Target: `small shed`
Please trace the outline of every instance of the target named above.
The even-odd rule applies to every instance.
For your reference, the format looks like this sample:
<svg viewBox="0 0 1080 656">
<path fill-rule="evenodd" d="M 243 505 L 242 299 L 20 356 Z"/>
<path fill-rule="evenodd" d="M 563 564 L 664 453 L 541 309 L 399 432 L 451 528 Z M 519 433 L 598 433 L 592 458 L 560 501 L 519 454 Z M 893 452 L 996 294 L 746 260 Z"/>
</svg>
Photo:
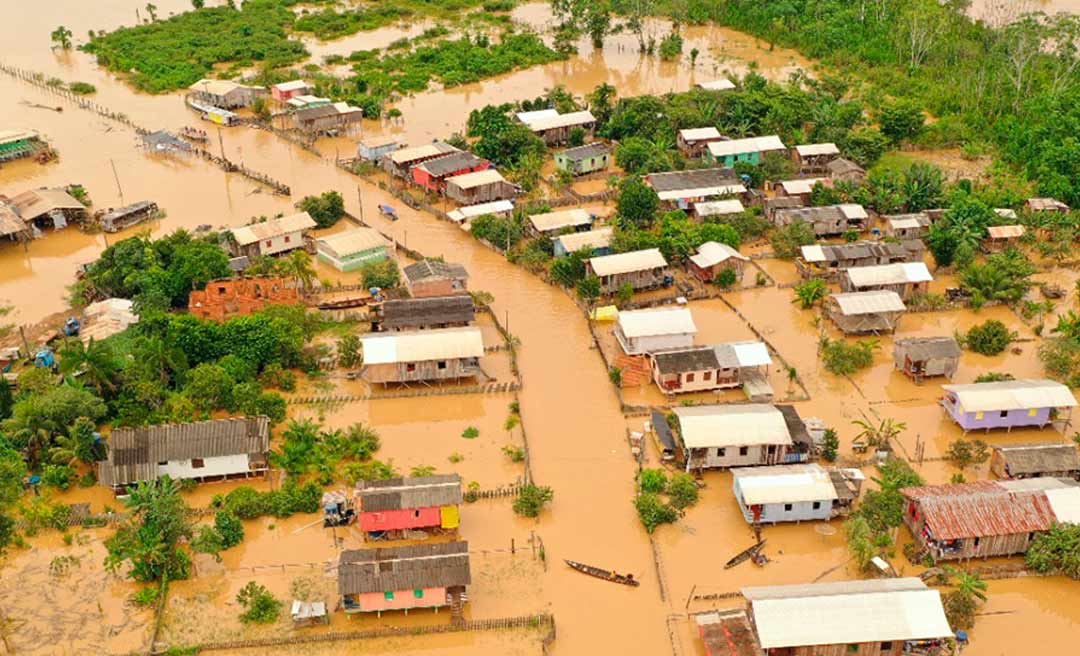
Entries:
<svg viewBox="0 0 1080 656">
<path fill-rule="evenodd" d="M 740 200 L 736 199 L 722 199 L 724 200 L 706 201 L 693 203 L 693 214 L 700 222 L 715 217 L 721 219 L 735 215 L 742 214 L 745 210 L 745 208 Z"/>
<path fill-rule="evenodd" d="M 613 235 L 613 227 L 603 227 L 597 229 L 560 235 L 552 238 L 553 244 L 553 253 L 556 258 L 587 249 L 590 257 L 606 255 L 610 252 L 610 246 Z"/>
<path fill-rule="evenodd" d="M 926 236 L 932 223 L 929 215 L 924 212 L 881 216 L 885 223 L 885 234 L 900 240 L 908 240 L 921 239 Z"/>
<path fill-rule="evenodd" d="M 298 213 L 236 228 L 231 230 L 233 238 L 228 246 L 234 256 L 246 255 L 250 257 L 275 255 L 304 247 L 306 234 L 317 226 L 316 222 L 305 210 Z"/>
<path fill-rule="evenodd" d="M 333 104 L 309 106 L 294 111 L 291 115 L 294 127 L 309 134 L 336 134 L 347 129 L 351 126 L 360 122 L 363 118 L 363 112 L 361 108 L 351 106 L 344 102 L 331 103 Z"/>
<path fill-rule="evenodd" d="M 1003 251 L 1018 244 L 1025 233 L 1025 226 L 1018 224 L 1014 225 L 1009 225 L 989 226 L 987 229 L 987 236 L 982 243 L 982 249 L 988 253 L 994 253 Z"/>
<path fill-rule="evenodd" d="M 298 79 L 271 85 L 270 90 L 272 98 L 277 101 L 283 103 L 296 96 L 311 94 L 314 88 L 306 81 Z"/>
<path fill-rule="evenodd" d="M 423 260 L 404 267 L 402 271 L 406 288 L 414 298 L 463 294 L 467 292 L 468 273 L 463 265 L 436 260 Z"/>
<path fill-rule="evenodd" d="M 795 197 L 799 198 L 806 204 L 810 203 L 814 188 L 819 184 L 826 188 L 830 188 L 834 185 L 829 178 L 815 177 L 808 177 L 777 182 L 773 185 L 773 189 L 777 196 L 782 197 Z"/>
<path fill-rule="evenodd" d="M 654 288 L 664 284 L 668 265 L 658 248 L 648 249 L 590 258 L 586 262 L 586 271 L 600 279 L 602 293 L 611 294 L 618 292 L 622 286 L 628 284 L 636 291 Z"/>
<path fill-rule="evenodd" d="M 416 332 L 382 333 L 361 338 L 364 364 L 361 377 L 372 383 L 402 383 L 444 381 L 467 378 L 480 378 L 485 376 L 480 366 L 480 359 L 485 354 L 481 329 L 473 327 L 425 330 Z"/>
<path fill-rule="evenodd" d="M 591 112 L 584 110 L 565 114 L 547 115 L 526 122 L 527 127 L 549 146 L 568 143 L 571 133 L 577 130 L 581 130 L 590 135 L 597 121 Z"/>
<path fill-rule="evenodd" d="M 624 352 L 630 355 L 641 355 L 661 350 L 692 347 L 697 330 L 690 309 L 683 307 L 619 311 L 614 330 L 615 336 Z"/>
<path fill-rule="evenodd" d="M 88 214 L 86 207 L 63 188 L 42 188 L 26 191 L 15 196 L 8 201 L 9 205 L 25 224 L 43 228 L 50 226 L 56 229 L 61 229 L 74 222 L 83 222 Z"/>
<path fill-rule="evenodd" d="M 868 227 L 869 215 L 860 204 L 839 204 L 835 205 L 814 207 L 802 207 L 774 210 L 772 222 L 779 227 L 800 221 L 806 222 L 811 225 L 817 237 L 840 235 L 851 230 L 862 232 Z"/>
<path fill-rule="evenodd" d="M 847 268 L 841 278 L 841 288 L 846 292 L 883 291 L 895 291 L 905 300 L 916 294 L 926 293 L 933 278 L 924 262 L 902 262 L 898 263 Z"/>
<path fill-rule="evenodd" d="M 1048 212 L 1067 213 L 1071 210 L 1068 205 L 1054 198 L 1031 198 L 1026 201 L 1024 208 L 1032 212 Z"/>
<path fill-rule="evenodd" d="M 761 162 L 765 154 L 772 152 L 781 152 L 788 150 L 778 135 L 755 137 L 711 142 L 707 144 L 706 159 L 726 167 L 731 167 L 738 162 L 744 162 L 757 165 Z"/>
<path fill-rule="evenodd" d="M 729 269 L 735 272 L 736 280 L 742 280 L 745 265 L 749 260 L 748 256 L 743 255 L 736 249 L 727 244 L 713 241 L 702 243 L 698 248 L 697 253 L 689 257 L 687 261 L 687 269 L 700 280 L 707 283 L 715 280 L 721 271 Z"/>
<path fill-rule="evenodd" d="M 445 182 L 445 193 L 447 197 L 461 204 L 468 205 L 504 199 L 513 198 L 517 192 L 516 186 L 506 180 L 495 168 L 489 168 L 448 178 Z"/>
<path fill-rule="evenodd" d="M 329 264 L 343 273 L 353 271 L 371 263 L 383 261 L 390 258 L 389 243 L 378 231 L 367 227 L 358 227 L 339 233 L 319 238 L 316 242 L 316 248 L 318 259 Z"/>
<path fill-rule="evenodd" d="M 849 334 L 893 332 L 906 308 L 900 296 L 895 291 L 869 291 L 861 292 L 831 294 L 826 303 L 826 310 L 831 320 L 844 332 Z"/>
<path fill-rule="evenodd" d="M 840 151 L 835 143 L 818 143 L 814 144 L 796 145 L 792 150 L 794 162 L 803 170 L 821 171 L 826 170 L 826 165 L 839 157 Z"/>
<path fill-rule="evenodd" d="M 425 161 L 450 153 L 460 151 L 456 147 L 441 141 L 434 142 L 417 146 L 396 149 L 388 154 L 382 159 L 384 166 L 388 173 L 401 178 L 410 178 L 410 168 Z"/>
<path fill-rule="evenodd" d="M 834 516 L 834 508 L 839 495 L 828 471 L 816 464 L 776 465 L 761 467 L 739 467 L 732 471 L 734 496 L 746 521 L 753 524 L 826 520 Z"/>
<path fill-rule="evenodd" d="M 468 151 L 458 151 L 430 159 L 411 168 L 411 174 L 413 182 L 426 190 L 438 193 L 444 192 L 447 179 L 490 168 L 492 164 L 487 160 L 479 157 Z"/>
<path fill-rule="evenodd" d="M 839 181 L 857 182 L 863 180 L 866 176 L 866 171 L 861 166 L 850 160 L 843 158 L 838 158 L 829 162 L 825 167 L 827 174 L 834 182 Z"/>
<path fill-rule="evenodd" d="M 893 355 L 895 368 L 918 382 L 927 377 L 944 376 L 951 379 L 955 374 L 961 354 L 961 350 L 955 338 L 947 336 L 939 337 L 919 337 L 900 339 L 894 342 Z"/>
<path fill-rule="evenodd" d="M 457 614 L 466 600 L 466 588 L 472 582 L 467 541 L 349 550 L 341 551 L 337 570 L 338 590 L 345 613 L 377 612 L 449 606 Z"/>
<path fill-rule="evenodd" d="M 736 88 L 736 84 L 727 78 L 721 78 L 719 79 L 697 83 L 697 88 L 710 91 L 719 91 L 732 90 Z"/>
<path fill-rule="evenodd" d="M 801 208 L 806 206 L 805 201 L 800 197 L 774 197 L 765 199 L 763 205 L 763 217 L 770 222 L 775 224 L 777 213 L 782 210 Z"/>
<path fill-rule="evenodd" d="M 1047 477 L 1080 480 L 1080 457 L 1074 444 L 1054 443 L 1036 443 L 994 447 L 989 469 L 1000 479 L 1019 479 Z"/>
<path fill-rule="evenodd" d="M 705 154 L 708 144 L 714 141 L 721 141 L 725 139 L 715 127 L 680 129 L 677 135 L 677 147 L 682 154 L 689 158 L 698 158 Z"/>
<path fill-rule="evenodd" d="M 674 438 L 670 424 L 664 414 L 658 410 L 652 409 L 650 416 L 650 422 L 653 435 L 657 443 L 656 445 L 661 454 L 662 458 L 665 462 L 673 461 L 679 456 L 680 450 Z"/>
<path fill-rule="evenodd" d="M 407 530 L 455 530 L 460 524 L 459 507 L 463 500 L 461 478 L 457 473 L 451 474 L 397 478 L 382 480 L 358 481 L 354 494 L 360 530 L 371 537 L 386 538 L 388 533 L 396 536 Z"/>
<path fill-rule="evenodd" d="M 610 149 L 605 143 L 595 142 L 585 145 L 566 149 L 556 153 L 554 157 L 556 166 L 559 170 L 566 171 L 575 175 L 582 175 L 606 170 L 609 164 Z"/>
<path fill-rule="evenodd" d="M 402 144 L 394 138 L 384 138 L 386 139 L 362 142 L 358 144 L 357 155 L 359 158 L 370 162 L 375 162 L 380 160 L 384 157 L 402 148 Z"/>
<path fill-rule="evenodd" d="M 500 200 L 457 208 L 447 213 L 447 217 L 464 228 L 475 218 L 487 215 L 503 218 L 510 216 L 514 208 L 514 203 L 510 200 Z"/>
<path fill-rule="evenodd" d="M 593 217 L 587 210 L 580 208 L 571 208 L 551 212 L 528 215 L 527 226 L 530 236 L 553 236 L 563 232 L 583 232 L 592 227 Z"/>
<path fill-rule="evenodd" d="M 471 324 L 475 317 L 475 308 L 471 297 L 465 293 L 456 295 L 427 297 L 408 299 L 393 299 L 385 301 L 378 308 L 377 313 L 378 317 L 373 326 L 373 330 L 399 331 L 461 327 Z"/>
<path fill-rule="evenodd" d="M 1046 379 L 1024 379 L 1017 380 L 962 384 L 943 385 L 944 396 L 941 403 L 947 414 L 966 431 L 978 429 L 990 430 L 995 428 L 1034 427 L 1042 428 L 1056 420 L 1061 413 L 1071 413 L 1071 409 L 1078 404 L 1068 386 Z"/>
<path fill-rule="evenodd" d="M 785 414 L 772 404 L 722 404 L 679 407 L 674 409 L 678 439 L 686 456 L 685 468 L 687 472 L 705 469 L 749 467 L 784 463 L 789 452 L 797 451 Z"/>
<path fill-rule="evenodd" d="M 712 345 L 651 351 L 651 365 L 653 381 L 662 392 L 669 394 L 708 391 L 743 386 L 749 378 L 764 378 L 772 361 L 767 348 L 763 342 L 744 341 Z"/>
<path fill-rule="evenodd" d="M 741 178 L 730 168 L 711 168 L 648 174 L 644 181 L 654 190 L 661 201 L 672 204 L 682 209 L 689 209 L 696 202 L 712 198 L 744 194 L 747 190 Z"/>
</svg>

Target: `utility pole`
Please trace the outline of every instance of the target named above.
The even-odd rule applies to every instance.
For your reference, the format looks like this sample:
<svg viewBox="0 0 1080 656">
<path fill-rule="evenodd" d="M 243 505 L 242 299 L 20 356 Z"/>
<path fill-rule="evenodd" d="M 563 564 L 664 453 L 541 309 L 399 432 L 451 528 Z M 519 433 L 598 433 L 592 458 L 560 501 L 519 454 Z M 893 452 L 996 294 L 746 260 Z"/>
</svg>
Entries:
<svg viewBox="0 0 1080 656">
<path fill-rule="evenodd" d="M 220 153 L 222 160 L 226 160 L 224 150 L 222 132 L 219 126 L 217 129 L 219 140 L 219 145 Z"/>
<path fill-rule="evenodd" d="M 117 171 L 115 165 L 114 160 L 110 158 L 110 163 L 112 170 L 114 174 L 114 179 L 117 185 L 120 201 L 121 206 L 125 205 L 124 204 L 124 197 L 121 185 L 119 180 Z"/>
<path fill-rule="evenodd" d="M 362 194 L 362 188 L 360 184 L 356 185 L 357 190 L 359 209 L 359 214 L 360 222 L 366 225 L 364 214 L 364 208 Z"/>
</svg>

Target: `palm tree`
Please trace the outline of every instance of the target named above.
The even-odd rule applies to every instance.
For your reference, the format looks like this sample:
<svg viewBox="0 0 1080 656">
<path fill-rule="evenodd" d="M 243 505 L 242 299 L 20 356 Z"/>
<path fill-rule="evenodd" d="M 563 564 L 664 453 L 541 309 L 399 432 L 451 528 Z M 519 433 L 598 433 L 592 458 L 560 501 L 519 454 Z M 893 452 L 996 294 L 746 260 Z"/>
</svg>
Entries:
<svg viewBox="0 0 1080 656">
<path fill-rule="evenodd" d="M 150 378 L 156 378 L 163 386 L 167 386 L 174 374 L 179 374 L 186 370 L 188 365 L 186 357 L 183 351 L 174 345 L 158 337 L 146 336 L 139 338 L 134 345 L 133 352 L 137 365 L 143 371 L 150 372 Z"/>
<path fill-rule="evenodd" d="M 311 256 L 303 250 L 298 249 L 292 251 L 289 255 L 280 260 L 280 267 L 283 273 L 287 276 L 295 279 L 305 288 L 310 287 L 317 276 L 311 261 Z"/>
<path fill-rule="evenodd" d="M 20 442 L 25 444 L 25 450 L 29 464 L 33 466 L 40 462 L 42 452 L 50 446 L 52 434 L 48 429 L 43 427 L 33 428 L 28 427 L 19 430 L 15 437 Z"/>
<path fill-rule="evenodd" d="M 64 50 L 69 50 L 72 45 L 71 38 L 73 34 L 69 29 L 62 25 L 56 28 L 50 35 L 52 42 L 57 46 Z"/>
<path fill-rule="evenodd" d="M 145 6 L 145 8 L 150 18 L 150 22 L 156 22 L 156 14 L 157 6 L 153 4 L 148 2 Z"/>
<path fill-rule="evenodd" d="M 884 418 L 876 425 L 865 419 L 851 422 L 862 430 L 856 436 L 856 440 L 864 440 L 871 446 L 888 448 L 891 441 L 906 429 L 906 423 L 894 421 L 890 418 Z"/>
<path fill-rule="evenodd" d="M 80 460 L 77 454 L 77 441 L 72 437 L 61 435 L 55 439 L 55 445 L 49 448 L 48 453 L 49 460 L 56 465 L 64 465 L 73 466 Z"/>
<path fill-rule="evenodd" d="M 986 591 L 988 588 L 988 584 L 980 578 L 978 574 L 971 572 L 960 570 L 950 566 L 944 566 L 943 571 L 947 579 L 955 580 L 954 584 L 957 592 L 969 598 L 973 598 L 985 602 L 987 599 Z"/>
<path fill-rule="evenodd" d="M 1059 334 L 1066 338 L 1076 341 L 1080 341 L 1080 316 L 1072 310 L 1068 310 L 1065 314 L 1059 317 L 1057 326 L 1052 329 L 1051 332 Z"/>
<path fill-rule="evenodd" d="M 60 360 L 60 369 L 63 374 L 81 374 L 86 384 L 95 389 L 102 397 L 116 389 L 115 381 L 118 368 L 118 364 L 110 345 L 92 338 L 84 345 L 77 337 L 65 341 L 59 350 Z"/>
</svg>

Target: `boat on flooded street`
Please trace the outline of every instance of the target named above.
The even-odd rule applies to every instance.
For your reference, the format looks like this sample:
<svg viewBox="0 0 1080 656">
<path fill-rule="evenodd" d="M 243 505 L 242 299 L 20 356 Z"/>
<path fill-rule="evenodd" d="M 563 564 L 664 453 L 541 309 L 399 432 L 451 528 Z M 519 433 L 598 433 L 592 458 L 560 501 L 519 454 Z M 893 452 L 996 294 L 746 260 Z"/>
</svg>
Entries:
<svg viewBox="0 0 1080 656">
<path fill-rule="evenodd" d="M 640 586 L 640 581 L 634 578 L 633 574 L 619 574 L 615 572 L 566 559 L 564 561 L 570 568 L 596 578 L 611 582 L 635 587 Z"/>
</svg>

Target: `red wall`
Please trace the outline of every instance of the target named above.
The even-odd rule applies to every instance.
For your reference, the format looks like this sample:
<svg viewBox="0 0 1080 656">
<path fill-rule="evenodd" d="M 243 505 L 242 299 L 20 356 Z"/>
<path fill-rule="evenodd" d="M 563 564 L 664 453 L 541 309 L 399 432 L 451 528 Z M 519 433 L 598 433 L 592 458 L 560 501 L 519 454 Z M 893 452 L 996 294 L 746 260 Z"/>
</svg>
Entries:
<svg viewBox="0 0 1080 656">
<path fill-rule="evenodd" d="M 441 512 L 439 507 L 374 512 L 359 512 L 359 524 L 363 532 L 422 528 L 441 525 Z"/>
<path fill-rule="evenodd" d="M 427 171 L 419 166 L 411 168 L 411 175 L 414 183 L 431 191 L 438 192 L 442 192 L 445 188 L 445 180 L 451 177 L 477 171 L 485 170 L 491 167 L 490 162 L 484 161 L 473 167 L 467 167 L 451 172 L 440 177 L 434 177 Z"/>
</svg>

